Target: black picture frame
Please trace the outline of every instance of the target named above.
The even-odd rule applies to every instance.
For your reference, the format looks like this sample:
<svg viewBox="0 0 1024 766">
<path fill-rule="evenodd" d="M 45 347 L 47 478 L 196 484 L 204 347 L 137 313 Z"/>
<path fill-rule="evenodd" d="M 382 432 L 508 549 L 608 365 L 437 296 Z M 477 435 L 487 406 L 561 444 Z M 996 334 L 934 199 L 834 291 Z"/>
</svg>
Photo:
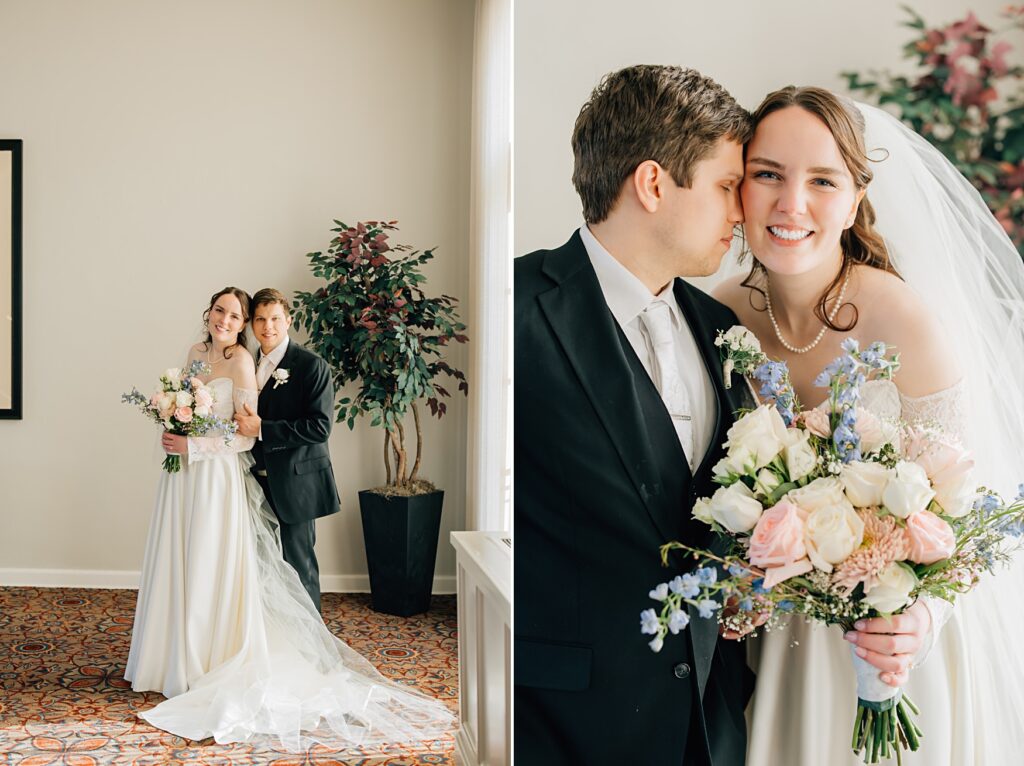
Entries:
<svg viewBox="0 0 1024 766">
<path fill-rule="evenodd" d="M 22 306 L 23 284 L 22 241 L 22 172 L 23 142 L 19 139 L 0 139 L 0 154 L 9 153 L 11 170 L 10 210 L 0 210 L 0 216 L 9 217 L 11 234 L 10 251 L 10 270 L 11 342 L 10 346 L 11 394 L 9 407 L 0 406 L 0 420 L 21 420 L 23 416 L 23 347 Z M 0 332 L 2 332 L 2 320 L 7 317 L 0 316 Z M 0 268 L 7 268 L 1 262 Z"/>
</svg>

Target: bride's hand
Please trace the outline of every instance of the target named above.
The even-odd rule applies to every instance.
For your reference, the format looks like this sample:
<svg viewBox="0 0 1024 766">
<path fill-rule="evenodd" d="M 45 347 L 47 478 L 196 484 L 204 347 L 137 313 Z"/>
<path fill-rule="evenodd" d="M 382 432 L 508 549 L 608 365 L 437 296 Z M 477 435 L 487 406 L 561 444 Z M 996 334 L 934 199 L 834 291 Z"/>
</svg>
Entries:
<svg viewBox="0 0 1024 766">
<path fill-rule="evenodd" d="M 181 435 L 164 432 L 161 442 L 162 447 L 167 454 L 183 455 L 188 454 L 188 448 L 187 437 Z"/>
<path fill-rule="evenodd" d="M 931 628 L 931 613 L 922 601 L 918 601 L 905 612 L 890 618 L 877 618 L 861 620 L 855 624 L 856 630 L 845 633 L 844 638 L 857 646 L 856 653 L 881 671 L 878 678 L 892 686 L 903 686 L 909 678 L 909 671 Z"/>
</svg>

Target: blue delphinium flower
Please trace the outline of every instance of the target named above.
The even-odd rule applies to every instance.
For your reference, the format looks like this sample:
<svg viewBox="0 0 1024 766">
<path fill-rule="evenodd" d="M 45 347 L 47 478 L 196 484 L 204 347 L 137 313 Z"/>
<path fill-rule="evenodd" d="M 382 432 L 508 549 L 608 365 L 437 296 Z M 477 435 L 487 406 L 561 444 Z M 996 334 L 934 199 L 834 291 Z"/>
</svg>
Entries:
<svg viewBox="0 0 1024 766">
<path fill-rule="evenodd" d="M 841 348 L 849 354 L 854 354 L 858 352 L 859 348 L 859 343 L 856 339 L 848 337 L 841 342 Z"/>
<path fill-rule="evenodd" d="M 735 577 L 744 577 L 751 573 L 749 570 L 737 564 L 730 564 L 728 568 L 729 574 Z"/>
<path fill-rule="evenodd" d="M 997 495 L 991 494 L 985 494 L 978 498 L 975 502 L 973 507 L 984 517 L 988 517 L 1000 507 L 1000 501 Z"/>
<path fill-rule="evenodd" d="M 841 423 L 836 429 L 833 435 L 833 442 L 842 461 L 847 464 L 853 461 L 858 461 L 861 459 L 860 446 L 860 439 L 859 435 L 853 428 Z"/>
<path fill-rule="evenodd" d="M 717 571 L 711 567 L 703 567 L 695 571 L 695 573 L 701 585 L 708 586 L 713 585 L 717 580 Z"/>
<path fill-rule="evenodd" d="M 785 612 L 791 612 L 795 608 L 795 604 L 790 600 L 786 599 L 786 600 L 779 601 L 777 605 L 779 609 Z"/>
<path fill-rule="evenodd" d="M 832 376 L 827 369 L 821 372 L 814 380 L 814 384 L 816 387 L 827 388 L 831 386 Z"/>
<path fill-rule="evenodd" d="M 668 627 L 670 632 L 675 635 L 688 626 L 690 619 L 688 614 L 683 610 L 676 609 L 672 611 L 669 617 Z"/>
<path fill-rule="evenodd" d="M 680 576 L 675 577 L 669 584 L 670 589 L 675 593 L 685 598 L 695 598 L 699 592 L 700 582 L 698 577 L 692 574 L 685 574 Z"/>
<path fill-rule="evenodd" d="M 649 597 L 655 600 L 663 601 L 667 598 L 669 587 L 667 583 L 661 583 L 649 592 Z"/>
<path fill-rule="evenodd" d="M 746 597 L 739 602 L 739 608 L 743 611 L 751 611 L 753 608 L 753 601 L 751 597 Z"/>
<path fill-rule="evenodd" d="M 719 603 L 711 599 L 705 599 L 698 602 L 697 606 L 699 615 L 702 618 L 707 619 L 712 617 L 719 607 Z"/>
<path fill-rule="evenodd" d="M 1003 534 L 1009 536 L 1018 538 L 1024 535 L 1024 521 L 1019 519 L 1015 519 L 1010 521 L 1003 526 Z"/>
<path fill-rule="evenodd" d="M 1016 497 L 1015 502 L 1022 500 L 1024 500 L 1024 483 L 1021 483 L 1018 487 L 1018 492 Z"/>
<path fill-rule="evenodd" d="M 754 593 L 759 595 L 763 595 L 769 593 L 770 588 L 764 588 L 764 578 L 756 578 L 752 583 Z"/>
<path fill-rule="evenodd" d="M 653 635 L 658 633 L 659 629 L 659 621 L 657 613 L 654 609 L 646 609 L 640 613 L 641 627 L 641 633 Z"/>
</svg>

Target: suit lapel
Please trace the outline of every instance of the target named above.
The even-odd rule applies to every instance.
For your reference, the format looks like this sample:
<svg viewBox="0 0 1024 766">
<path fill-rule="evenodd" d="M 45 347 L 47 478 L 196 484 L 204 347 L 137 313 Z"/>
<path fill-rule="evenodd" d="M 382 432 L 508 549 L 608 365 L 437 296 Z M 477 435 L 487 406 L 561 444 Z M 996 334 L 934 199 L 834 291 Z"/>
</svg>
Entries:
<svg viewBox="0 0 1024 766">
<path fill-rule="evenodd" d="M 539 296 L 540 305 L 581 385 L 609 436 L 630 478 L 663 539 L 671 539 L 675 526 L 670 514 L 679 512 L 661 500 L 661 486 L 630 367 L 618 338 L 617 328 L 578 232 L 567 244 L 547 257 L 543 271 L 557 283 L 555 287 Z"/>
</svg>

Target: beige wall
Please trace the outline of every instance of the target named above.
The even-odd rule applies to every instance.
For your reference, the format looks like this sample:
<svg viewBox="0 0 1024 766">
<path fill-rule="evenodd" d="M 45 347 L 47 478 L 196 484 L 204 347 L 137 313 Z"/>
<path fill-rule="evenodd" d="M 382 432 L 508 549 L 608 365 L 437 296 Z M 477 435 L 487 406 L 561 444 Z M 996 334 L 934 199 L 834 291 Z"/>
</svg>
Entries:
<svg viewBox="0 0 1024 766">
<path fill-rule="evenodd" d="M 112 0 L 0 1 L 0 136 L 24 138 L 25 420 L 0 423 L 0 569 L 139 570 L 159 465 L 155 427 L 118 400 L 133 384 L 147 390 L 160 370 L 178 363 L 200 329 L 200 316 L 211 293 L 229 283 L 251 291 L 270 284 L 289 292 L 314 286 L 303 254 L 327 246 L 331 220 L 399 219 L 401 240 L 422 247 L 438 246 L 438 258 L 427 267 L 429 291 L 468 298 L 467 266 L 470 93 L 474 0 L 226 0 L 165 3 Z M 366 575 L 356 490 L 383 483 L 380 434 L 361 423 L 353 433 L 338 425 L 330 443 L 344 510 L 318 524 L 318 552 L 325 577 Z M 447 532 L 462 527 L 464 516 L 466 401 L 459 399 L 443 422 L 428 422 L 423 473 L 447 491 L 437 574 L 455 572 Z M 467 353 L 459 347 L 449 359 L 464 367 Z"/>
<path fill-rule="evenodd" d="M 632 64 L 661 63 L 694 67 L 722 83 L 744 105 L 752 109 L 769 90 L 789 84 L 814 84 L 838 89 L 845 82 L 837 74 L 842 71 L 905 67 L 900 54 L 912 31 L 899 25 L 908 18 L 892 0 L 864 0 L 854 3 L 801 0 L 736 0 L 732 2 L 641 0 L 626 3 L 616 0 L 516 0 L 515 46 L 515 253 L 522 254 L 538 248 L 561 245 L 581 222 L 580 203 L 571 185 L 572 161 L 570 137 L 578 111 L 604 73 Z M 1005 26 L 999 12 L 1006 0 L 931 0 L 912 4 L 933 26 L 962 19 L 970 8 L 992 27 Z M 1024 33 L 1014 33 L 1016 61 L 1023 63 Z"/>
</svg>

